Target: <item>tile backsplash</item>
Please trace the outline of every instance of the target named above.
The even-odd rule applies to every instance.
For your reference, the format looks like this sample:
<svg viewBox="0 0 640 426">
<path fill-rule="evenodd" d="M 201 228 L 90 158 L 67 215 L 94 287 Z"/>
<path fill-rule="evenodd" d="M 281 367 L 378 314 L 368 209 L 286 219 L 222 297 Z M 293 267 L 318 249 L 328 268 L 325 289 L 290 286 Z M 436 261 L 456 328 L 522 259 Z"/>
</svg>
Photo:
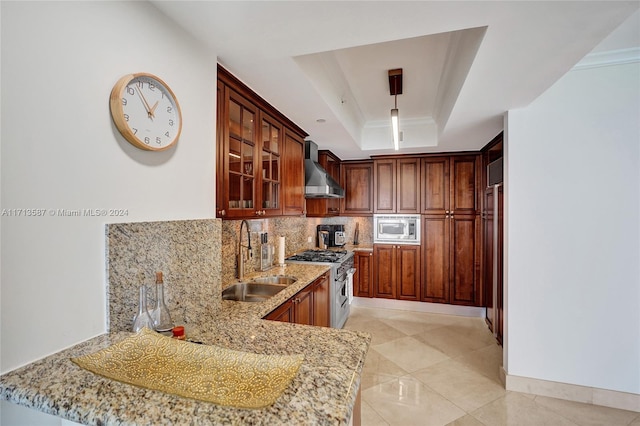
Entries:
<svg viewBox="0 0 640 426">
<path fill-rule="evenodd" d="M 165 293 L 165 301 L 176 324 L 190 324 L 207 315 L 219 310 L 221 303 L 221 288 L 222 220 L 218 219 L 106 224 L 107 269 L 108 331 L 130 330 L 133 318 L 138 308 L 139 286 L 144 283 L 147 287 L 150 309 L 154 306 L 155 294 L 155 275 L 158 270 L 164 273 Z"/>
</svg>

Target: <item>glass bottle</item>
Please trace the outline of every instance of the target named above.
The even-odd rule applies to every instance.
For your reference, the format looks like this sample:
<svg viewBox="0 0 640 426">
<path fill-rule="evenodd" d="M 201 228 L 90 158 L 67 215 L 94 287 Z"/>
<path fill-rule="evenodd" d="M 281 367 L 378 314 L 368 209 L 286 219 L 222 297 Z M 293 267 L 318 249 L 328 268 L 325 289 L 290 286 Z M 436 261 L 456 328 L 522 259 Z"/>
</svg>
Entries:
<svg viewBox="0 0 640 426">
<path fill-rule="evenodd" d="M 147 302 L 146 285 L 142 284 L 139 290 L 139 298 L 138 311 L 133 320 L 133 326 L 132 328 L 134 332 L 139 332 L 142 328 L 146 327 L 153 331 L 153 327 L 154 328 L 152 319 L 147 308 Z"/>
<path fill-rule="evenodd" d="M 154 329 L 159 332 L 167 332 L 172 330 L 173 324 L 169 310 L 165 303 L 164 296 L 164 291 L 163 276 L 162 272 L 156 272 L 156 306 L 152 313 L 153 323 Z"/>
</svg>

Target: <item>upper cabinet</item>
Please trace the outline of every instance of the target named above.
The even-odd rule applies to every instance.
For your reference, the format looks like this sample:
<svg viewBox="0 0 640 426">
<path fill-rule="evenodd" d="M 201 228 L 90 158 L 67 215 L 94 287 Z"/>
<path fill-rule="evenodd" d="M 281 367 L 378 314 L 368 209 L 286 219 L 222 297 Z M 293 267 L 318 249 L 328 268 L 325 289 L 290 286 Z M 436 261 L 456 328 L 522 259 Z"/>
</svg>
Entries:
<svg viewBox="0 0 640 426">
<path fill-rule="evenodd" d="M 284 155 L 283 162 L 283 188 L 282 215 L 303 215 L 305 211 L 304 187 L 305 183 L 304 166 L 304 139 L 287 129 L 285 133 Z"/>
<path fill-rule="evenodd" d="M 422 214 L 467 214 L 474 215 L 479 211 L 478 189 L 481 176 L 479 169 L 481 161 L 479 155 L 458 155 L 454 156 L 439 156 L 422 158 Z"/>
<path fill-rule="evenodd" d="M 345 196 L 342 200 L 340 207 L 340 214 L 346 216 L 371 216 L 374 210 L 373 199 L 373 161 L 344 161 L 341 166 L 341 171 L 342 177 L 341 182 L 344 186 Z"/>
<path fill-rule="evenodd" d="M 340 214 L 340 198 L 308 198 L 306 201 L 306 213 L 307 217 L 323 217 L 336 216 Z M 329 150 L 318 150 L 318 162 L 336 182 L 341 182 L 341 160 Z"/>
<path fill-rule="evenodd" d="M 225 70 L 218 65 L 217 132 L 217 182 L 216 215 L 224 219 L 254 218 L 294 214 L 299 215 L 304 214 L 304 132 Z"/>
<path fill-rule="evenodd" d="M 387 213 L 399 213 L 416 214 L 420 213 L 420 159 L 416 157 L 405 157 L 396 159 L 374 159 L 374 213 L 382 214 Z"/>
</svg>

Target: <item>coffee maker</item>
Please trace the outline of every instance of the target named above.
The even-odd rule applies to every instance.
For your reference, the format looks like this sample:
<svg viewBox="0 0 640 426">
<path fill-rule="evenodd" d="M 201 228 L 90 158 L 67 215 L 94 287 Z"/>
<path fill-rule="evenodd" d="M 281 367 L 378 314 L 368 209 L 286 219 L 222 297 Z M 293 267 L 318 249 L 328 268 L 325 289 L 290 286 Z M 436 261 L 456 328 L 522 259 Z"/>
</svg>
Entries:
<svg viewBox="0 0 640 426">
<path fill-rule="evenodd" d="M 344 225 L 331 225 L 325 224 L 323 225 L 317 225 L 317 230 L 316 234 L 317 238 L 317 242 L 316 246 L 322 248 L 325 242 L 328 248 L 337 247 L 343 247 L 346 243 L 346 238 L 344 230 Z M 325 231 L 329 234 L 327 238 L 323 231 Z"/>
</svg>

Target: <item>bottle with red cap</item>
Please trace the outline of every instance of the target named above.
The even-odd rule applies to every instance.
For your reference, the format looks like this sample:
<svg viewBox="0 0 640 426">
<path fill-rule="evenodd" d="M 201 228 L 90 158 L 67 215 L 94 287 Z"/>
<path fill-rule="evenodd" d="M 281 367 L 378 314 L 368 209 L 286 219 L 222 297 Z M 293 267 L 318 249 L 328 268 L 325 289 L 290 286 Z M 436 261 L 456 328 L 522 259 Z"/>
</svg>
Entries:
<svg viewBox="0 0 640 426">
<path fill-rule="evenodd" d="M 186 340 L 185 329 L 184 331 L 184 326 L 176 326 L 172 328 L 172 338 L 180 340 Z"/>
</svg>

